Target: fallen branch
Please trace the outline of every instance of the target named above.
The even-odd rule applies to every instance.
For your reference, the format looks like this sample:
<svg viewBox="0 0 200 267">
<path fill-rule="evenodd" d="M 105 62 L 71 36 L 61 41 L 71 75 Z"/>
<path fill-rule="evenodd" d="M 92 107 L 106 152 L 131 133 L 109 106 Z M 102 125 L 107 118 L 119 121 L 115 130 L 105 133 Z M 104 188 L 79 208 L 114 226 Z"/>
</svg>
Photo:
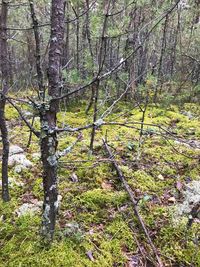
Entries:
<svg viewBox="0 0 200 267">
<path fill-rule="evenodd" d="M 142 218 L 139 213 L 137 203 L 138 203 L 134 196 L 134 195 L 123 174 L 115 160 L 111 150 L 105 140 L 103 138 L 103 142 L 105 149 L 107 152 L 110 158 L 112 158 L 112 162 L 113 166 L 115 169 L 119 178 L 128 194 L 130 198 L 132 205 L 132 206 L 134 213 L 138 219 L 140 225 L 155 255 L 159 265 L 159 267 L 162 267 L 163 265 L 163 264 L 158 254 L 157 250 L 152 241 L 150 237 L 146 227 Z"/>
</svg>

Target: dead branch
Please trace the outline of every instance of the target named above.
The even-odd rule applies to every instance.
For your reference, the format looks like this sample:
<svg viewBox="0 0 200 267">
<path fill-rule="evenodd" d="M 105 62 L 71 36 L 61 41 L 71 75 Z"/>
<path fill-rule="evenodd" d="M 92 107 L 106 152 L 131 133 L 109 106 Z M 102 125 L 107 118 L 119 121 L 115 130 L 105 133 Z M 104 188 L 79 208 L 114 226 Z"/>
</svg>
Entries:
<svg viewBox="0 0 200 267">
<path fill-rule="evenodd" d="M 75 142 L 74 142 L 69 146 L 62 151 L 58 151 L 56 154 L 56 158 L 58 159 L 62 157 L 71 152 L 75 145 L 82 139 L 82 135 L 80 133 L 79 135 Z"/>
<path fill-rule="evenodd" d="M 138 209 L 137 200 L 136 200 L 134 195 L 123 174 L 121 170 L 116 162 L 113 154 L 105 140 L 103 138 L 103 142 L 105 149 L 107 152 L 110 158 L 112 158 L 112 162 L 113 166 L 115 169 L 119 178 L 128 194 L 130 198 L 132 206 L 134 213 L 138 219 L 140 225 L 151 247 L 153 252 L 155 255 L 159 265 L 159 267 L 162 267 L 163 265 L 163 264 L 158 254 L 158 252 L 152 241 L 144 222 L 142 218 L 139 213 Z"/>
<path fill-rule="evenodd" d="M 32 132 L 36 135 L 34 136 L 40 137 L 40 132 L 36 131 L 28 121 L 27 121 L 22 112 L 8 97 L 7 100 L 15 109 L 16 109 L 22 120 L 23 120 L 30 130 Z"/>
</svg>

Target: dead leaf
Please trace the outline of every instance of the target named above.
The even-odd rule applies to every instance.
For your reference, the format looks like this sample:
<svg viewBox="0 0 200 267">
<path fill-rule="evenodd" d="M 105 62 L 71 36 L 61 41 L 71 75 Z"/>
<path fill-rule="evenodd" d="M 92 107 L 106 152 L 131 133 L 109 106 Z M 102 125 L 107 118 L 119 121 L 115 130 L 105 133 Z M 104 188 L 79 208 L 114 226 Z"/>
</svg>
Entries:
<svg viewBox="0 0 200 267">
<path fill-rule="evenodd" d="M 140 262 L 139 258 L 136 254 L 136 256 L 132 256 L 126 264 L 126 267 L 135 267 L 139 266 L 139 262 Z"/>
<path fill-rule="evenodd" d="M 78 178 L 76 174 L 74 173 L 72 173 L 71 178 L 72 182 L 77 183 L 78 182 Z"/>
<path fill-rule="evenodd" d="M 86 254 L 91 261 L 95 261 L 94 257 L 93 256 L 93 252 L 90 250 L 86 252 Z"/>
<path fill-rule="evenodd" d="M 175 197 L 170 197 L 168 200 L 168 202 L 173 203 L 177 202 L 176 201 Z"/>
<path fill-rule="evenodd" d="M 113 188 L 112 184 L 107 181 L 103 181 L 105 182 L 102 182 L 101 187 L 106 190 L 112 190 Z"/>
<path fill-rule="evenodd" d="M 161 174 L 159 174 L 158 177 L 158 179 L 163 181 L 164 179 L 163 175 Z"/>
<path fill-rule="evenodd" d="M 177 181 L 176 183 L 176 187 L 178 191 L 181 191 L 183 189 L 183 185 L 181 181 Z"/>
</svg>

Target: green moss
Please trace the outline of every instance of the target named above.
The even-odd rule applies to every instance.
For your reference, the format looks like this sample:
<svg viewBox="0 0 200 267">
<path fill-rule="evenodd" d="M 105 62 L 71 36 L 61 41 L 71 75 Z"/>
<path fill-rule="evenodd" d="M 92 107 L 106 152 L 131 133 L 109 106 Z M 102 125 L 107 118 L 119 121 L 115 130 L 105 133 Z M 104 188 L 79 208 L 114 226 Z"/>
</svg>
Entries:
<svg viewBox="0 0 200 267">
<path fill-rule="evenodd" d="M 132 251 L 132 252 L 136 250 L 136 247 L 137 249 L 133 235 L 133 234 L 130 229 L 127 222 L 122 218 L 118 217 L 120 218 L 115 218 L 114 221 L 107 226 L 106 231 L 109 235 L 111 235 L 110 239 L 116 239 L 120 241 L 121 245 L 121 247 L 126 247 L 127 250 Z"/>
<path fill-rule="evenodd" d="M 107 133 L 108 141 L 111 146 L 117 161 L 133 191 L 137 189 L 141 196 L 138 206 L 140 212 L 155 244 L 161 254 L 173 259 L 175 266 L 200 266 L 199 260 L 200 256 L 194 241 L 197 240 L 198 225 L 194 224 L 186 239 L 185 224 L 173 225 L 170 212 L 165 197 L 165 192 L 176 194 L 174 185 L 177 179 L 183 183 L 188 178 L 195 180 L 199 179 L 200 168 L 196 160 L 183 156 L 197 157 L 200 151 L 178 144 L 171 139 L 171 144 L 182 153 L 177 153 L 167 141 L 159 135 L 158 127 L 147 126 L 143 128 L 154 135 L 147 134 L 142 137 L 144 141 L 138 171 L 133 162 L 137 152 L 139 134 L 137 130 L 124 127 L 112 126 L 105 126 L 96 131 L 93 155 L 89 153 L 90 134 L 91 130 L 83 131 L 83 140 L 78 143 L 71 152 L 60 160 L 58 173 L 59 179 L 59 193 L 63 198 L 61 204 L 54 242 L 51 247 L 45 247 L 40 238 L 39 231 L 41 222 L 38 216 L 25 216 L 17 218 L 15 211 L 22 202 L 21 196 L 29 193 L 38 199 L 42 199 L 43 194 L 41 172 L 41 164 L 34 162 L 35 166 L 30 170 L 17 175 L 10 169 L 9 176 L 25 183 L 23 187 L 13 186 L 11 190 L 12 201 L 8 203 L 0 203 L 0 214 L 3 215 L 0 221 L 0 266 L 17 267 L 35 266 L 76 267 L 94 267 L 127 266 L 127 255 L 134 255 L 138 250 L 134 237 L 149 251 L 146 239 L 138 226 L 138 222 L 129 205 L 129 199 L 109 162 L 102 162 L 108 157 L 102 146 L 102 137 Z M 168 106 L 164 108 L 160 106 L 148 105 L 144 122 L 164 125 L 186 139 L 196 139 L 200 136 L 199 111 L 199 105 L 187 104 L 182 107 L 183 111 L 191 111 L 193 115 L 192 120 L 181 112 L 177 106 Z M 92 121 L 92 109 L 88 117 L 85 113 L 86 103 L 74 103 L 67 107 L 67 111 L 62 110 L 58 115 L 58 128 L 68 124 L 73 127 L 82 126 Z M 116 121 L 120 122 L 141 120 L 142 115 L 141 111 L 130 104 L 121 102 L 117 104 L 112 113 L 105 120 L 110 121 Z M 12 143 L 25 147 L 29 132 L 26 126 L 13 126 L 12 131 Z M 59 150 L 66 148 L 77 139 L 77 133 L 64 133 L 59 135 Z M 38 151 L 38 139 L 33 137 L 32 143 L 27 152 L 27 157 L 32 159 L 31 154 Z M 15 120 L 20 118 L 13 108 L 7 105 L 8 119 Z M 70 232 L 66 225 L 71 222 L 78 224 L 82 232 Z M 75 172 L 78 178 L 78 182 L 72 183 L 70 176 Z M 102 189 L 102 184 L 107 180 L 113 187 Z M 163 256 L 165 266 L 171 266 L 170 260 Z M 94 262 L 87 255 L 88 250 L 94 256 Z M 103 112 L 109 105 L 101 106 L 99 113 Z M 37 118 L 34 127 L 39 129 L 40 124 Z M 131 223 L 134 233 L 129 228 L 129 223 Z"/>
<path fill-rule="evenodd" d="M 98 183 L 96 184 L 100 184 L 104 179 L 108 179 L 111 177 L 112 177 L 110 172 L 109 171 L 110 169 L 108 165 L 106 164 L 97 165 L 94 169 L 94 166 L 92 162 L 88 162 L 83 165 L 83 168 L 79 168 L 77 171 L 77 175 L 83 180 L 81 181 L 92 181 Z"/>
<path fill-rule="evenodd" d="M 32 191 L 33 195 L 37 198 L 41 198 L 41 197 L 43 194 L 42 182 L 42 178 L 36 178 L 34 181 L 33 188 L 32 186 Z"/>
<path fill-rule="evenodd" d="M 77 198 L 76 202 L 81 204 L 82 206 L 91 210 L 97 210 L 103 208 L 108 207 L 112 205 L 117 206 L 122 205 L 126 200 L 127 202 L 127 197 L 126 193 L 122 192 L 111 192 L 106 190 L 100 189 L 95 189 L 86 192 L 77 197 Z"/>
<path fill-rule="evenodd" d="M 178 227 L 167 225 L 161 229 L 159 236 L 157 236 L 156 242 L 160 248 L 162 252 L 162 254 L 173 258 L 175 262 L 181 265 L 191 266 L 191 262 L 195 266 L 200 266 L 200 252 L 197 246 L 197 244 L 195 244 L 196 232 L 195 230 L 191 230 L 188 232 L 186 232 L 186 226 L 180 224 Z"/>
<path fill-rule="evenodd" d="M 191 113 L 198 117 L 200 116 L 200 108 L 198 104 L 192 103 L 186 103 L 183 105 L 183 109 L 182 107 L 183 111 L 193 112 Z"/>
<path fill-rule="evenodd" d="M 134 171 L 136 172 L 131 171 L 128 167 L 123 167 L 121 168 L 125 175 L 125 176 L 129 177 L 128 182 L 130 186 L 131 186 L 133 190 L 138 189 L 139 189 L 143 192 L 147 192 L 151 193 L 155 192 L 157 193 L 161 192 L 163 188 L 165 185 L 164 183 L 156 179 L 142 170 Z"/>
<path fill-rule="evenodd" d="M 16 119 L 20 118 L 19 117 L 19 115 L 16 109 L 15 109 L 11 106 L 10 105 L 6 105 L 5 110 L 5 115 L 7 120 Z"/>
</svg>

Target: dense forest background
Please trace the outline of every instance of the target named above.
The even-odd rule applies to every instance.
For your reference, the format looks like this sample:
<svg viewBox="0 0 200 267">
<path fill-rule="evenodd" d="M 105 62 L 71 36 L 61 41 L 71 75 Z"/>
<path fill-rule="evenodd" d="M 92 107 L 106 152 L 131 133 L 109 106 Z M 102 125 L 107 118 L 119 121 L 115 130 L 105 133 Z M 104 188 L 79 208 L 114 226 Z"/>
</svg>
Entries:
<svg viewBox="0 0 200 267">
<path fill-rule="evenodd" d="M 0 266 L 81 266 L 200 266 L 200 255 L 199 251 L 200 195 L 199 157 L 200 145 L 200 0 L 194 0 L 145 0 L 105 0 L 101 1 L 97 0 L 7 1 L 2 0 L 0 7 L 0 77 L 1 81 L 0 94 L 0 153 L 2 157 L 1 171 L 2 177 L 1 187 L 2 197 L 0 204 Z"/>
</svg>

